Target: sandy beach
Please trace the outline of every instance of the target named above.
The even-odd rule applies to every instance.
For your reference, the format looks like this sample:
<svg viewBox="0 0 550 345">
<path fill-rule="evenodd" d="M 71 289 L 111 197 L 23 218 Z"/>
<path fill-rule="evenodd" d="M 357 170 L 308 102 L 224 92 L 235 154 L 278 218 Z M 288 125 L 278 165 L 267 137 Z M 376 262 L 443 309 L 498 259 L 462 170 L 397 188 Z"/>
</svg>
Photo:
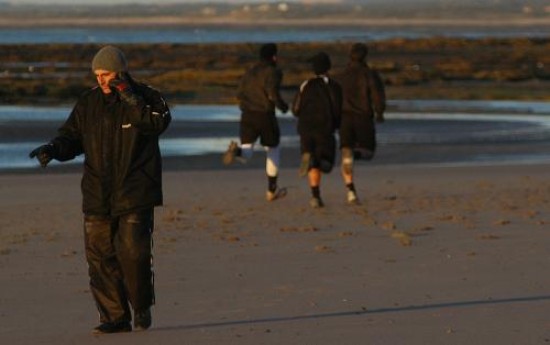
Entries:
<svg viewBox="0 0 550 345">
<path fill-rule="evenodd" d="M 425 165 L 361 165 L 357 168 L 357 184 L 362 206 L 345 205 L 343 188 L 338 171 L 324 177 L 322 193 L 327 207 L 318 211 L 308 208 L 309 191 L 304 180 L 298 178 L 296 169 L 284 168 L 279 183 L 289 190 L 286 198 L 269 203 L 264 200 L 264 174 L 262 168 L 194 170 L 170 170 L 164 174 L 165 206 L 156 210 L 155 248 L 156 298 L 153 328 L 146 332 L 96 337 L 89 333 L 99 320 L 89 290 L 84 252 L 80 206 L 79 173 L 53 173 L 47 170 L 25 175 L 7 174 L 0 175 L 0 265 L 2 293 L 0 297 L 0 344 L 379 344 L 541 344 L 550 342 L 548 235 L 550 220 L 550 184 L 547 165 L 444 167 Z"/>
</svg>

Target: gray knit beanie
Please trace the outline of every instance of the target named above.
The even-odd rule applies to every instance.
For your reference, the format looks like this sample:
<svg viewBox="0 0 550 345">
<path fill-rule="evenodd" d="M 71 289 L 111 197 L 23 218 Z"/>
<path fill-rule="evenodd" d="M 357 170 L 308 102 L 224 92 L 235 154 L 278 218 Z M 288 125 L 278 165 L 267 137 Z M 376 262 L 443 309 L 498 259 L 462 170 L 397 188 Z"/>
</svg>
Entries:
<svg viewBox="0 0 550 345">
<path fill-rule="evenodd" d="M 92 61 L 92 71 L 100 69 L 112 72 L 126 72 L 128 68 L 127 61 L 122 51 L 116 47 L 112 46 L 105 46 L 98 51 L 94 57 Z"/>
</svg>

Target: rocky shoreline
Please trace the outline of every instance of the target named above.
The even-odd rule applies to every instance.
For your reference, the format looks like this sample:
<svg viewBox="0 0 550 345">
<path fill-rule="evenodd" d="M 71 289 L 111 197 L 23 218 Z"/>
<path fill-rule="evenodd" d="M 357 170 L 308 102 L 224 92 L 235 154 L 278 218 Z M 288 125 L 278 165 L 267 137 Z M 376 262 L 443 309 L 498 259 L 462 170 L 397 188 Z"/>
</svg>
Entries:
<svg viewBox="0 0 550 345">
<path fill-rule="evenodd" d="M 547 90 L 550 84 L 550 38 L 497 38 L 475 39 L 451 38 L 430 38 L 426 39 L 395 39 L 371 42 L 369 64 L 381 73 L 385 82 L 389 99 L 409 99 L 550 100 Z M 236 86 L 246 67 L 256 61 L 258 45 L 245 43 L 233 44 L 168 44 L 119 44 L 128 57 L 133 76 L 161 90 L 171 103 L 220 104 L 233 104 Z M 81 92 L 94 85 L 95 81 L 90 70 L 90 61 L 101 45 L 97 44 L 2 44 L 3 55 L 0 59 L 0 101 L 4 104 L 49 104 L 72 103 Z M 306 61 L 308 57 L 321 50 L 330 54 L 335 70 L 345 66 L 350 43 L 331 42 L 327 43 L 279 43 L 280 65 L 284 72 L 283 95 L 290 100 L 302 81 L 311 75 Z"/>
</svg>

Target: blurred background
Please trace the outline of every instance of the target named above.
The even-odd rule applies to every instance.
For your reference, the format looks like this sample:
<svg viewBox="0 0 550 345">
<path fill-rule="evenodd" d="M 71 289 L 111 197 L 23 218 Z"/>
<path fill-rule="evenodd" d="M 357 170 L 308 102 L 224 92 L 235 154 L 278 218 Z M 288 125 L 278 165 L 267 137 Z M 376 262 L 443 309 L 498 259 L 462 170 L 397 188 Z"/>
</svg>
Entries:
<svg viewBox="0 0 550 345">
<path fill-rule="evenodd" d="M 548 126 L 550 77 L 550 3 L 546 0 L 416 0 L 234 1 L 120 0 L 116 1 L 54 0 L 0 0 L 0 169 L 37 167 L 35 163 L 26 158 L 26 151 L 36 144 L 48 140 L 66 117 L 79 95 L 96 83 L 90 68 L 91 59 L 101 46 L 114 43 L 126 52 L 133 76 L 161 90 L 174 110 L 176 120 L 162 145 L 165 156 L 184 157 L 218 154 L 225 149 L 226 141 L 236 137 L 239 116 L 234 90 L 246 68 L 256 61 L 259 44 L 274 41 L 279 45 L 279 65 L 284 72 L 282 90 L 284 99 L 291 102 L 300 84 L 312 75 L 306 59 L 321 49 L 330 54 L 335 70 L 345 66 L 350 45 L 354 42 L 366 42 L 369 47 L 369 65 L 380 72 L 385 83 L 388 101 L 388 118 L 394 122 L 380 127 L 379 138 L 386 151 L 373 164 L 412 162 L 487 161 L 533 158 L 546 161 L 549 144 Z M 294 151 L 297 144 L 292 116 L 279 114 L 284 128 L 283 144 Z M 405 155 L 400 153 L 405 146 L 410 151 Z"/>
</svg>

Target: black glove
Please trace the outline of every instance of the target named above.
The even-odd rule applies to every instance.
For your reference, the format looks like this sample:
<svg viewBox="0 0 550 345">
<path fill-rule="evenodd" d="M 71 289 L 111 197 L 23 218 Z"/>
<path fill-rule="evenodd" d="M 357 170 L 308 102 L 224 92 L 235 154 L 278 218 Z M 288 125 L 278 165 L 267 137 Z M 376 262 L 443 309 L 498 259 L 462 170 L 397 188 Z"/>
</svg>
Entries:
<svg viewBox="0 0 550 345">
<path fill-rule="evenodd" d="M 43 168 L 45 168 L 48 164 L 54 157 L 55 153 L 55 149 L 53 144 L 47 144 L 38 147 L 32 151 L 30 152 L 29 157 L 32 158 L 37 158 Z"/>
<path fill-rule="evenodd" d="M 132 106 L 136 106 L 143 101 L 141 96 L 135 93 L 126 74 L 120 73 L 117 78 L 113 79 L 109 82 L 109 85 L 112 90 L 120 95 L 121 100 Z"/>
</svg>

